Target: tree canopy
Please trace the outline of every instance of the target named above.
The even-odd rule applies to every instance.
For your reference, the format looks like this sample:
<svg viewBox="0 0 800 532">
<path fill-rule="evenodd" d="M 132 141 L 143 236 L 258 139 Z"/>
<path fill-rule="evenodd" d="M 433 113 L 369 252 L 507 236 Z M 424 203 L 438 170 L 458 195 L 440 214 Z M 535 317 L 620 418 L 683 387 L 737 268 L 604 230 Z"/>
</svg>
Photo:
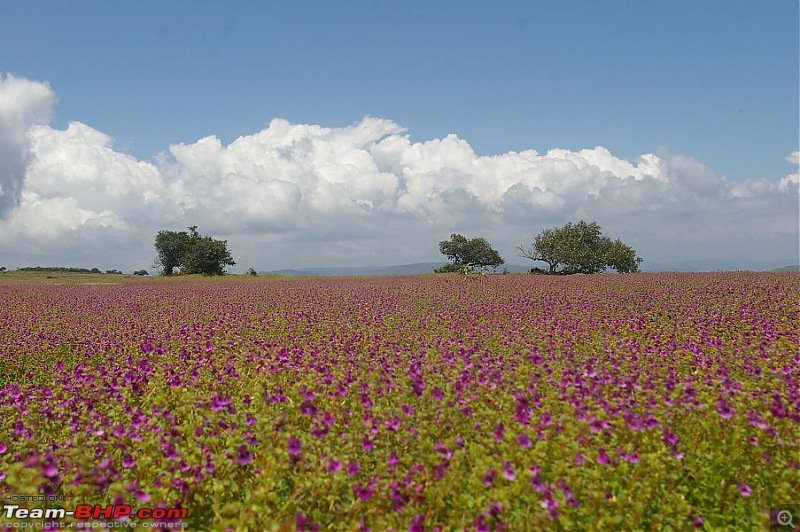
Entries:
<svg viewBox="0 0 800 532">
<path fill-rule="evenodd" d="M 614 240 L 602 233 L 602 228 L 595 222 L 581 221 L 577 223 L 567 223 L 564 227 L 546 229 L 536 236 L 530 247 L 518 246 L 520 256 L 536 261 L 543 261 L 549 265 L 549 273 L 554 274 L 598 273 L 610 268 L 620 273 L 629 273 L 638 271 L 638 265 L 643 261 L 637 255 L 635 250 L 618 239 Z"/>
<path fill-rule="evenodd" d="M 485 238 L 474 238 L 470 239 L 460 234 L 452 233 L 449 240 L 440 241 L 439 246 L 440 252 L 453 262 L 435 271 L 439 272 L 463 271 L 464 266 L 483 267 L 496 267 L 504 264 L 504 260 Z"/>
<path fill-rule="evenodd" d="M 156 235 L 155 246 L 163 275 L 174 275 L 176 267 L 183 274 L 223 275 L 225 266 L 231 266 L 236 264 L 227 246 L 227 241 L 214 239 L 208 236 L 200 235 L 197 230 L 197 226 L 191 226 L 188 233 L 184 231 L 180 232 L 162 230 Z"/>
</svg>

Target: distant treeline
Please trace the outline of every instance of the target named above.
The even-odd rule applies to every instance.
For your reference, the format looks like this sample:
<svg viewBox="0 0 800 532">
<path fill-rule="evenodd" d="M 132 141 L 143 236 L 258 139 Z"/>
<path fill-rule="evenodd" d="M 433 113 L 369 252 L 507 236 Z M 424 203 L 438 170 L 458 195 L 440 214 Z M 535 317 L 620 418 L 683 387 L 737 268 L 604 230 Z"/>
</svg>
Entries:
<svg viewBox="0 0 800 532">
<path fill-rule="evenodd" d="M 54 273 L 92 273 L 97 274 L 102 273 L 98 268 L 86 269 L 88 268 L 61 267 L 42 267 L 38 266 L 36 267 L 21 267 L 16 271 L 25 272 Z"/>
<path fill-rule="evenodd" d="M 65 273 L 88 274 L 99 274 L 103 273 L 108 274 L 116 274 L 123 275 L 122 271 L 115 269 L 107 270 L 104 272 L 97 268 L 88 269 L 88 268 L 64 267 L 53 267 L 55 266 L 45 267 L 38 266 L 34 267 L 21 267 L 15 271 L 22 272 L 47 273 Z M 148 275 L 147 270 L 139 270 L 132 273 L 135 275 Z M 0 271 L 7 271 L 3 266 Z"/>
</svg>

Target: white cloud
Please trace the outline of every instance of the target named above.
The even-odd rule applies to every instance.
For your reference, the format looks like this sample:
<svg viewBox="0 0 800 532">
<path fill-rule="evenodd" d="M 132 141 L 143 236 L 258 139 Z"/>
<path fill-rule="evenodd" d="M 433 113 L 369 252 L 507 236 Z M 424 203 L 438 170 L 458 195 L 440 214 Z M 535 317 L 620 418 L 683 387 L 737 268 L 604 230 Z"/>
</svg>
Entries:
<svg viewBox="0 0 800 532">
<path fill-rule="evenodd" d="M 476 155 L 467 141 L 454 135 L 413 143 L 402 128 L 390 120 L 368 117 L 353 125 L 340 128 L 293 124 L 278 118 L 256 134 L 242 136 L 226 146 L 215 136 L 172 146 L 154 162 L 141 161 L 114 149 L 112 138 L 78 121 L 61 131 L 46 125 L 55 97 L 47 85 L 8 76 L 0 81 L 0 162 L 0 184 L 11 193 L 0 198 L 0 256 L 12 258 L 6 266 L 33 264 L 74 264 L 131 269 L 151 266 L 153 237 L 159 229 L 177 229 L 196 224 L 202 232 L 227 239 L 242 269 L 366 263 L 383 264 L 439 259 L 436 243 L 454 231 L 487 237 L 510 260 L 514 261 L 514 249 L 544 228 L 580 219 L 597 220 L 609 233 L 633 244 L 647 260 L 738 256 L 744 246 L 756 257 L 772 256 L 780 260 L 797 254 L 798 179 L 796 173 L 773 180 L 730 181 L 692 157 L 662 150 L 630 161 L 617 157 L 601 146 L 574 152 L 555 148 L 542 155 L 533 150 L 483 157 Z M 797 151 L 788 158 L 797 163 Z"/>
<path fill-rule="evenodd" d="M 23 187 L 25 169 L 30 159 L 30 144 L 25 134 L 31 125 L 47 123 L 50 119 L 55 98 L 54 93 L 47 84 L 0 74 L 0 219 L 4 218 L 20 201 Z"/>
</svg>

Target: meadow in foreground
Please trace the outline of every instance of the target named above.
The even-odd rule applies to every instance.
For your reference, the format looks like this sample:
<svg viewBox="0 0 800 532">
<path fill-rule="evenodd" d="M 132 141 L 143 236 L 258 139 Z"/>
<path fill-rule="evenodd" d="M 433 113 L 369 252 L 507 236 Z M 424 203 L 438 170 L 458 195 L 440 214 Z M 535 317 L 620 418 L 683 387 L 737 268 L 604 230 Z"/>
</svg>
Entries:
<svg viewBox="0 0 800 532">
<path fill-rule="evenodd" d="M 771 507 L 797 502 L 800 474 L 800 276 L 794 274 L 717 273 L 605 275 L 584 277 L 494 276 L 483 279 L 443 276 L 319 279 L 141 280 L 113 285 L 0 283 L 0 490 L 5 494 L 64 495 L 63 509 L 93 503 L 187 508 L 190 530 L 334 529 L 339 530 L 614 530 L 759 529 Z"/>
</svg>

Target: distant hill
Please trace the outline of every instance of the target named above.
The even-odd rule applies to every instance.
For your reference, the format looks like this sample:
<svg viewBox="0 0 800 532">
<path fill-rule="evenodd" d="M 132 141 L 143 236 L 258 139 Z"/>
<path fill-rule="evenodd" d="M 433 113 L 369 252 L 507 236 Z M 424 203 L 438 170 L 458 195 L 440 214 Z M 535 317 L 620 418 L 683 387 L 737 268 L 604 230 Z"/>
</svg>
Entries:
<svg viewBox="0 0 800 532">
<path fill-rule="evenodd" d="M 784 268 L 788 264 L 792 264 L 794 260 L 788 259 L 773 261 L 724 260 L 699 260 L 659 262 L 644 261 L 641 266 L 642 271 L 651 272 L 701 272 L 724 271 L 771 271 Z"/>
<path fill-rule="evenodd" d="M 800 270 L 800 264 L 796 264 L 788 266 L 773 269 L 770 271 L 775 272 L 799 272 Z"/>
<path fill-rule="evenodd" d="M 328 267 L 314 268 L 284 269 L 258 273 L 266 273 L 290 276 L 385 276 L 412 275 L 433 273 L 434 269 L 444 264 L 443 262 L 425 262 L 411 264 L 370 267 L 363 266 L 347 267 Z M 505 267 L 512 273 L 521 273 L 529 271 L 530 267 L 515 265 L 507 265 L 496 270 L 501 273 Z"/>
<path fill-rule="evenodd" d="M 745 261 L 711 260 L 661 262 L 644 262 L 641 269 L 645 272 L 699 272 L 744 270 L 753 271 L 798 271 L 800 266 L 784 266 L 794 262 L 790 259 L 781 261 Z M 444 264 L 443 262 L 424 262 L 410 264 L 383 266 L 325 267 L 313 268 L 298 268 L 267 271 L 260 271 L 259 274 L 275 274 L 287 276 L 389 276 L 427 274 L 432 273 L 434 269 Z M 502 272 L 505 268 L 511 273 L 526 273 L 535 265 L 543 267 L 543 263 L 532 263 L 528 265 L 510 264 L 497 268 L 496 272 Z"/>
</svg>

